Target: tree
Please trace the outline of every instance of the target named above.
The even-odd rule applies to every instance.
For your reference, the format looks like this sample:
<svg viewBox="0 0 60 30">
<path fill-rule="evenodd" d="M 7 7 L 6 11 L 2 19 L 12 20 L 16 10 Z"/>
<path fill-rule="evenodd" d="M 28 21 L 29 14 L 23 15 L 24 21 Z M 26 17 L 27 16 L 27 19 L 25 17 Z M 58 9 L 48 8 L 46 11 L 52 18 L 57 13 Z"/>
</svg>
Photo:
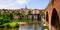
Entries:
<svg viewBox="0 0 60 30">
<path fill-rule="evenodd" d="M 5 13 L 1 15 L 0 16 L 0 25 L 2 25 L 2 24 L 10 22 L 12 19 L 11 18 L 11 14 L 9 13 Z"/>
</svg>

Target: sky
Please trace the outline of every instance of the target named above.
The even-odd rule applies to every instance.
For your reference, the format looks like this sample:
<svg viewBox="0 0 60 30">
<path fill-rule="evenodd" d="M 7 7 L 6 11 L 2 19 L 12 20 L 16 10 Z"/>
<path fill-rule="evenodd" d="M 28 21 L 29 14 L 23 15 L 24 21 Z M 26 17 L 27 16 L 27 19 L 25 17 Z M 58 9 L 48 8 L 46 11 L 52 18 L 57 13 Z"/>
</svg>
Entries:
<svg viewBox="0 0 60 30">
<path fill-rule="evenodd" d="M 16 9 L 25 8 L 23 7 L 27 6 L 27 8 L 36 9 L 34 8 L 39 9 L 45 9 L 49 3 L 51 1 L 47 0 L 0 0 L 0 9 Z"/>
</svg>

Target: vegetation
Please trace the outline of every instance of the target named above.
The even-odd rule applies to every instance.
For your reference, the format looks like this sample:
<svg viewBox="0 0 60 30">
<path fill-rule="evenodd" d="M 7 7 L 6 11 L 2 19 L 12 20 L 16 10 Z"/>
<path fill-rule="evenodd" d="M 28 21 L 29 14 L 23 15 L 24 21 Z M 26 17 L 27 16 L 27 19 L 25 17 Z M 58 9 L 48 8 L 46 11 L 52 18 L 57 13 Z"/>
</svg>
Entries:
<svg viewBox="0 0 60 30">
<path fill-rule="evenodd" d="M 0 27 L 5 27 L 5 28 L 8 28 L 9 27 L 9 28 L 11 27 L 11 28 L 18 27 L 19 25 L 18 22 L 26 22 L 26 19 L 25 16 L 22 14 L 21 13 L 10 13 L 10 12 L 5 12 L 4 8 L 3 10 L 4 12 L 3 13 L 0 13 Z M 14 20 L 14 18 L 12 18 L 13 17 L 13 15 L 19 15 L 20 16 L 19 21 L 18 20 L 16 21 Z M 12 21 L 13 20 L 13 21 Z M 18 22 L 17 22 L 18 21 Z"/>
<path fill-rule="evenodd" d="M 10 23 L 5 23 L 4 22 L 3 27 L 7 28 L 11 28 L 18 27 L 20 25 L 16 22 L 8 22 Z"/>
<path fill-rule="evenodd" d="M 13 28 L 19 26 L 18 22 L 11 22 L 10 21 L 9 26 Z"/>
<path fill-rule="evenodd" d="M 0 13 L 0 27 L 4 27 L 7 28 L 7 27 L 11 27 L 13 28 L 19 26 L 18 22 L 26 22 L 26 17 L 25 17 L 26 15 L 24 15 L 22 13 L 10 13 L 10 12 L 3 12 L 3 13 Z M 21 17 L 18 19 L 17 21 L 14 20 L 14 18 L 12 18 L 14 15 L 17 15 Z M 30 15 L 31 14 L 31 11 L 30 10 L 28 15 Z M 43 12 L 40 14 L 40 16 L 43 16 Z M 34 20 L 34 17 L 32 17 L 32 22 Z M 3 11 L 6 11 L 3 9 Z M 13 21 L 12 20 L 13 20 Z M 19 20 L 19 21 L 18 20 Z M 18 22 L 17 22 L 18 21 Z"/>
<path fill-rule="evenodd" d="M 14 27 L 18 26 L 18 23 L 16 22 L 12 22 L 12 14 L 8 12 L 9 13 L 6 13 L 0 14 L 0 27 L 6 27 L 4 28 L 10 27 Z"/>
<path fill-rule="evenodd" d="M 20 14 L 20 19 L 19 17 L 20 22 L 26 22 L 26 20 L 25 15 Z"/>
<path fill-rule="evenodd" d="M 4 24 L 5 23 L 11 22 L 10 16 L 11 17 L 9 14 L 3 14 L 1 15 L 0 16 L 0 25 Z"/>
</svg>

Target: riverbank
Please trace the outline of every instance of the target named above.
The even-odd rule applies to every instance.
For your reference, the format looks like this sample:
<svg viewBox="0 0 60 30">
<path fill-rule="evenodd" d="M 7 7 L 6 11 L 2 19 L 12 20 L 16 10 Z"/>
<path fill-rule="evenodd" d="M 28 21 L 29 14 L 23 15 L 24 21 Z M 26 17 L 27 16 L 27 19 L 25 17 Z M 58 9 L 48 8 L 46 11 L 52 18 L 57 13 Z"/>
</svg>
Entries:
<svg viewBox="0 0 60 30">
<path fill-rule="evenodd" d="M 1 23 L 0 28 L 12 28 L 19 27 L 19 26 L 18 22 L 10 22 L 2 24 Z"/>
<path fill-rule="evenodd" d="M 0 28 L 0 30 L 19 30 L 19 28 Z"/>
</svg>

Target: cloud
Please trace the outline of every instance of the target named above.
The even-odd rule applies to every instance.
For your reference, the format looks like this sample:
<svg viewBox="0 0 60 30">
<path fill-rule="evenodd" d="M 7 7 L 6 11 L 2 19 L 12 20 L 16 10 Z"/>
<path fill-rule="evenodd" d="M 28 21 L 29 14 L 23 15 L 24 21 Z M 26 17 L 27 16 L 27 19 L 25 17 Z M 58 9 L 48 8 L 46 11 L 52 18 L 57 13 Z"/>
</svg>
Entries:
<svg viewBox="0 0 60 30">
<path fill-rule="evenodd" d="M 0 9 L 5 8 L 7 9 L 8 8 L 12 9 L 10 8 L 16 8 L 17 4 L 22 6 L 23 5 L 27 4 L 30 0 L 0 0 Z"/>
<path fill-rule="evenodd" d="M 16 0 L 17 3 L 21 5 L 26 4 L 27 4 L 29 0 Z"/>
</svg>

